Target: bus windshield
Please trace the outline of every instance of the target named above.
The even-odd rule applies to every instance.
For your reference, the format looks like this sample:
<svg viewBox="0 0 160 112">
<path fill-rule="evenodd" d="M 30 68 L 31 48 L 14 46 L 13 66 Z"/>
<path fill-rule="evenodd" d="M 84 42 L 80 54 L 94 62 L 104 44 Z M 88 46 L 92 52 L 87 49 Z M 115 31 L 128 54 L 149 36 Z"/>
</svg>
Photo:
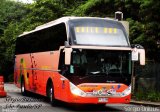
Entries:
<svg viewBox="0 0 160 112">
<path fill-rule="evenodd" d="M 74 49 L 72 53 L 72 63 L 70 66 L 70 74 L 69 76 L 70 80 L 76 84 L 83 83 L 104 83 L 108 82 L 119 83 L 125 83 L 128 85 L 130 84 L 131 72 L 131 65 L 130 52 L 128 51 L 114 51 L 96 50 L 84 50 Z"/>
<path fill-rule="evenodd" d="M 74 19 L 76 20 L 71 20 L 69 21 L 70 29 L 72 37 L 74 44 L 87 45 L 94 45 L 111 46 L 129 46 L 129 42 L 128 42 L 126 33 L 124 27 L 119 22 L 111 20 L 97 19 Z"/>
</svg>

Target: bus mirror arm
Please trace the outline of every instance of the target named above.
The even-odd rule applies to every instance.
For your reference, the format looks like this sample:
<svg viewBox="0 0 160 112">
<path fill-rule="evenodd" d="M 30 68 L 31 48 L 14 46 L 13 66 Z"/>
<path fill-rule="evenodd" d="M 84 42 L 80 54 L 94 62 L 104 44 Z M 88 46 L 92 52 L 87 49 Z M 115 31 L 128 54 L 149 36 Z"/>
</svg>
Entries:
<svg viewBox="0 0 160 112">
<path fill-rule="evenodd" d="M 65 41 L 64 44 L 66 48 L 70 48 L 69 42 L 67 41 Z"/>
<path fill-rule="evenodd" d="M 71 56 L 72 48 L 65 48 L 65 65 L 70 65 L 71 61 Z"/>
<path fill-rule="evenodd" d="M 132 51 L 132 61 L 138 61 L 139 60 L 140 61 L 140 65 L 145 65 L 145 50 L 143 49 L 137 49 L 134 51 Z"/>
<path fill-rule="evenodd" d="M 143 47 L 141 45 L 137 44 L 135 44 L 131 45 L 131 46 L 133 50 L 132 51 L 132 61 L 138 61 L 139 60 L 140 61 L 140 65 L 145 65 L 145 51 Z"/>
</svg>

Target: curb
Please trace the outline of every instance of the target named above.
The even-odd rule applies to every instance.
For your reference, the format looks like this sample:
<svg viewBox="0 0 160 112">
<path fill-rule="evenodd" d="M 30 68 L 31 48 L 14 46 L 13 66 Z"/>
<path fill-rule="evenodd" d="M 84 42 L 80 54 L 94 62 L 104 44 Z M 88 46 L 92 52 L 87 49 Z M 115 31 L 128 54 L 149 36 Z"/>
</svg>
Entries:
<svg viewBox="0 0 160 112">
<path fill-rule="evenodd" d="M 131 100 L 130 103 L 133 104 L 144 105 L 149 106 L 160 107 L 160 103 L 156 102 L 151 102 L 145 101 L 147 102 L 143 101 L 137 101 Z"/>
<path fill-rule="evenodd" d="M 21 92 L 21 90 L 4 90 L 7 92 Z"/>
<path fill-rule="evenodd" d="M 9 83 L 5 83 L 4 86 L 4 90 L 7 92 L 21 92 L 21 89 L 15 86 L 13 82 L 7 82 Z"/>
</svg>

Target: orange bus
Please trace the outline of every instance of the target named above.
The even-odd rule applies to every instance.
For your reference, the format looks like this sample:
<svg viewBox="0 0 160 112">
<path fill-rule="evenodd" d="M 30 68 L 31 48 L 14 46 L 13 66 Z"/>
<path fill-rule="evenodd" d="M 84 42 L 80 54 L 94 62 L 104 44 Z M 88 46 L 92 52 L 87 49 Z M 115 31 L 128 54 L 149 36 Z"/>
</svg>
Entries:
<svg viewBox="0 0 160 112">
<path fill-rule="evenodd" d="M 129 40 L 127 30 L 128 30 L 124 23 L 124 22 L 113 19 L 108 18 L 88 17 L 64 17 L 50 22 L 43 25 L 39 26 L 33 30 L 22 34 L 18 37 L 16 42 L 15 59 L 14 77 L 14 81 L 17 86 L 21 88 L 21 92 L 24 96 L 27 92 L 31 92 L 43 95 L 49 98 L 52 104 L 57 100 L 58 100 L 70 103 L 85 104 L 96 104 L 119 103 L 129 103 L 131 96 L 131 86 L 132 66 L 132 62 L 139 60 L 141 65 L 145 65 L 145 52 L 142 46 L 139 45 L 131 46 Z"/>
</svg>

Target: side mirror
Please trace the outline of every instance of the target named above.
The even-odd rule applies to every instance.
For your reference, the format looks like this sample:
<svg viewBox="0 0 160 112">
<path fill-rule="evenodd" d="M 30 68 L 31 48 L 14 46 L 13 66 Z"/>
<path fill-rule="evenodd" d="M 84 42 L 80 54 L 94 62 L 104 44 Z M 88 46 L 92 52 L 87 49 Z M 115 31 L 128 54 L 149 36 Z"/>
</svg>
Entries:
<svg viewBox="0 0 160 112">
<path fill-rule="evenodd" d="M 132 61 L 138 61 L 139 60 L 139 56 L 137 48 L 136 50 L 133 50 L 132 53 Z"/>
<path fill-rule="evenodd" d="M 134 48 L 137 50 L 133 50 L 132 53 L 132 61 L 138 61 L 139 60 L 140 61 L 140 65 L 145 65 L 145 50 L 143 49 L 138 49 Z"/>
<path fill-rule="evenodd" d="M 72 48 L 66 48 L 64 49 L 65 51 L 65 65 L 70 65 L 71 61 L 71 56 Z"/>
</svg>

